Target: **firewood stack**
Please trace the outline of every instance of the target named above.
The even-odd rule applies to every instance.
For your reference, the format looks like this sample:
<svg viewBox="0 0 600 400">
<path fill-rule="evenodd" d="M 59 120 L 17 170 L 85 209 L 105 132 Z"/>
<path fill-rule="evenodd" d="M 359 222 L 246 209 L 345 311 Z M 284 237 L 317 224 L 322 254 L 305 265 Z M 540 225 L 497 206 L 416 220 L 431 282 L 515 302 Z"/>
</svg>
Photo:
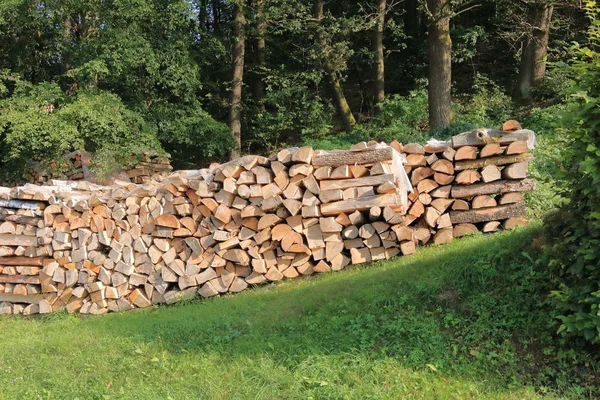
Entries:
<svg viewBox="0 0 600 400">
<path fill-rule="evenodd" d="M 64 159 L 60 163 L 54 162 L 47 168 L 43 168 L 39 163 L 32 163 L 31 167 L 26 172 L 24 176 L 25 181 L 34 184 L 44 184 L 53 179 L 64 179 L 73 181 L 80 180 L 90 180 L 88 169 L 91 163 L 91 155 L 87 152 L 75 151 L 65 155 Z"/>
<path fill-rule="evenodd" d="M 50 181 L 51 186 L 27 186 L 0 190 L 0 301 L 0 313 L 31 314 L 62 310 L 94 314 L 148 307 L 195 296 L 210 297 L 243 290 L 251 285 L 342 269 L 346 266 L 413 253 L 417 243 L 444 243 L 469 231 L 471 225 L 483 231 L 489 222 L 502 220 L 506 229 L 520 223 L 522 206 L 518 191 L 531 189 L 528 179 L 522 179 L 522 166 L 511 167 L 528 159 L 527 152 L 512 153 L 514 149 L 523 150 L 522 145 L 498 141 L 501 153 L 485 156 L 493 146 L 469 143 L 435 149 L 414 144 L 403 146 L 394 141 L 390 146 L 361 143 L 346 151 L 315 151 L 309 147 L 282 150 L 272 157 L 247 156 L 210 169 L 174 172 L 161 182 L 151 180 L 142 185 L 127 183 L 100 186 L 85 182 Z M 459 176 L 465 171 L 482 175 L 487 165 L 504 166 L 499 178 L 483 183 Z M 411 180 L 415 190 L 408 195 Z M 404 166 L 400 151 L 407 156 Z"/>
<path fill-rule="evenodd" d="M 408 213 L 401 218 L 408 236 L 410 231 L 418 245 L 432 242 L 436 244 L 448 243 L 455 237 L 460 237 L 479 231 L 492 233 L 501 227 L 505 229 L 526 225 L 526 211 L 522 192 L 535 190 L 535 182 L 527 177 L 528 163 L 532 158 L 528 145 L 535 137 L 532 131 L 518 129 L 514 131 L 478 130 L 455 136 L 451 141 L 437 146 L 424 146 L 414 143 L 403 146 L 401 150 L 406 157 L 405 170 L 409 174 L 414 190 L 409 196 Z"/>
<path fill-rule="evenodd" d="M 90 172 L 90 168 L 92 161 L 92 155 L 87 152 L 76 151 L 66 155 L 64 161 L 59 165 L 55 162 L 48 168 L 42 168 L 39 163 L 33 163 L 24 176 L 25 181 L 34 184 L 46 184 L 50 181 L 56 179 L 62 179 L 72 181 L 77 181 L 81 180 L 94 181 L 94 177 Z M 141 160 L 131 168 L 111 174 L 108 180 L 112 182 L 112 178 L 129 180 L 134 183 L 141 184 L 151 181 L 162 181 L 172 170 L 169 156 L 161 155 L 151 151 L 144 151 L 141 156 Z"/>
<path fill-rule="evenodd" d="M 131 168 L 125 171 L 127 176 L 130 178 L 131 182 L 138 184 L 143 184 L 152 180 L 157 181 L 162 181 L 172 170 L 169 157 L 160 155 L 154 152 L 144 151 L 142 155 L 143 159 Z"/>
</svg>

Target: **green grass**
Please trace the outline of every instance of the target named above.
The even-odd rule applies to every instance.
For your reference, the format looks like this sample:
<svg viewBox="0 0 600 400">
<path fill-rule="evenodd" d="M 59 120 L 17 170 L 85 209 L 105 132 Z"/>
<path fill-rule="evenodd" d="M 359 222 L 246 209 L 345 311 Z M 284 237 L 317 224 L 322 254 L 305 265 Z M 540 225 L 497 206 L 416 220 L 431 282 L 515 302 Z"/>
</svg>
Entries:
<svg viewBox="0 0 600 400">
<path fill-rule="evenodd" d="M 13 399 L 47 398 L 82 399 L 415 399 L 541 399 L 593 397 L 591 372 L 561 357 L 548 333 L 548 317 L 538 292 L 545 278 L 527 252 L 533 239 L 532 230 L 522 230 L 493 236 L 476 236 L 441 247 L 428 247 L 411 256 L 311 278 L 258 288 L 234 296 L 96 317 L 80 317 L 63 314 L 27 318 L 7 316 L 0 318 L 0 398 Z"/>
</svg>

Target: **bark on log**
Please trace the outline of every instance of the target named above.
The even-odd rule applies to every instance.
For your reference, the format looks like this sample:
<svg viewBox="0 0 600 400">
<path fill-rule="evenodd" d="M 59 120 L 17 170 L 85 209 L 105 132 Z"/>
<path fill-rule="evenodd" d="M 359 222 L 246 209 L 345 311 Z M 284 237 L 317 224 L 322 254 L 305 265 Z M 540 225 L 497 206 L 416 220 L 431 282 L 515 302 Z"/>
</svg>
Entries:
<svg viewBox="0 0 600 400">
<path fill-rule="evenodd" d="M 321 205 L 321 213 L 326 216 L 331 215 L 335 215 L 343 212 L 345 213 L 357 210 L 361 211 L 368 210 L 373 206 L 382 207 L 388 206 L 395 207 L 401 207 L 401 202 L 400 197 L 394 194 L 384 194 L 386 195 L 368 196 L 361 198 L 340 201 Z"/>
<path fill-rule="evenodd" d="M 452 186 L 451 193 L 452 198 L 467 198 L 483 194 L 503 194 L 509 192 L 526 192 L 535 190 L 535 181 L 531 179 L 525 179 L 521 180 L 504 180 L 487 183 L 483 183 L 464 186 Z"/>
<path fill-rule="evenodd" d="M 346 165 L 357 165 L 373 163 L 381 161 L 387 161 L 393 159 L 393 150 L 390 146 L 386 148 L 372 149 L 366 149 L 359 151 L 346 150 L 332 151 L 316 151 L 312 159 L 312 165 L 316 167 L 327 166 L 336 167 Z"/>
<path fill-rule="evenodd" d="M 483 158 L 483 159 L 472 160 L 456 161 L 454 166 L 455 170 L 461 170 L 482 168 L 489 165 L 503 165 L 521 162 L 533 159 L 532 155 L 528 153 L 522 153 L 524 154 L 512 155 L 506 155 Z"/>
<path fill-rule="evenodd" d="M 466 132 L 452 137 L 452 147 L 456 148 L 469 145 L 482 146 L 491 143 L 508 144 L 516 141 L 523 140 L 528 141 L 533 140 L 534 132 L 530 130 L 523 130 L 507 132 L 499 130 L 485 129 L 477 129 L 470 132 Z"/>
<path fill-rule="evenodd" d="M 450 214 L 451 221 L 453 224 L 486 222 L 489 221 L 506 219 L 514 217 L 524 217 L 526 213 L 525 203 L 515 203 L 508 205 L 504 205 L 488 208 L 465 211 L 451 211 Z"/>
</svg>

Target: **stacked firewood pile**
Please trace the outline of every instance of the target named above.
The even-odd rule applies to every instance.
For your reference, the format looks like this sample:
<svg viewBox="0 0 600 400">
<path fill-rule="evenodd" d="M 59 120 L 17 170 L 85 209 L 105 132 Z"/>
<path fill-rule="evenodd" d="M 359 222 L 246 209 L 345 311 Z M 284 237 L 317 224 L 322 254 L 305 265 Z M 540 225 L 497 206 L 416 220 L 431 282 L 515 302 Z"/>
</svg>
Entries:
<svg viewBox="0 0 600 400">
<path fill-rule="evenodd" d="M 402 221 L 412 232 L 418 243 L 423 244 L 432 241 L 436 244 L 447 243 L 455 237 L 459 237 L 479 231 L 494 232 L 502 225 L 505 229 L 525 225 L 526 209 L 522 192 L 535 190 L 535 182 L 527 177 L 528 163 L 532 158 L 528 151 L 534 137 L 533 132 L 525 130 L 511 132 L 491 130 L 477 130 L 453 137 L 452 141 L 435 146 L 422 146 L 418 144 L 409 144 L 402 149 L 407 155 L 406 170 L 410 175 L 414 190 L 409 196 L 410 206 Z"/>
<path fill-rule="evenodd" d="M 523 223 L 524 208 L 520 192 L 533 189 L 532 182 L 524 177 L 522 163 L 530 159 L 521 140 L 527 140 L 530 131 L 504 132 L 485 131 L 482 139 L 472 132 L 435 148 L 417 145 L 361 143 L 346 151 L 316 151 L 309 147 L 282 150 L 272 157 L 247 156 L 210 169 L 174 172 L 161 182 L 152 180 L 143 185 L 128 183 L 100 186 L 85 182 L 51 181 L 49 186 L 28 185 L 0 191 L 0 305 L 0 313 L 44 313 L 61 310 L 95 314 L 140 308 L 199 295 L 206 297 L 243 290 L 251 285 L 342 269 L 346 266 L 411 253 L 419 243 L 444 243 L 475 230 L 493 231 L 491 221 L 508 228 Z M 491 166 L 499 170 L 495 176 L 483 171 Z"/>
<path fill-rule="evenodd" d="M 64 159 L 61 163 L 54 162 L 48 168 L 44 168 L 38 163 L 33 163 L 24 176 L 25 181 L 34 184 L 46 184 L 50 181 L 56 179 L 62 179 L 72 181 L 84 180 L 89 181 L 95 181 L 95 178 L 90 171 L 90 167 L 92 162 L 92 156 L 89 152 L 76 151 L 66 155 Z M 140 155 L 141 160 L 136 164 L 130 168 L 122 171 L 118 171 L 110 176 L 109 180 L 119 179 L 124 180 L 128 180 L 134 183 L 141 184 L 151 181 L 161 181 L 172 171 L 169 156 L 160 155 L 151 151 L 145 151 Z"/>
</svg>

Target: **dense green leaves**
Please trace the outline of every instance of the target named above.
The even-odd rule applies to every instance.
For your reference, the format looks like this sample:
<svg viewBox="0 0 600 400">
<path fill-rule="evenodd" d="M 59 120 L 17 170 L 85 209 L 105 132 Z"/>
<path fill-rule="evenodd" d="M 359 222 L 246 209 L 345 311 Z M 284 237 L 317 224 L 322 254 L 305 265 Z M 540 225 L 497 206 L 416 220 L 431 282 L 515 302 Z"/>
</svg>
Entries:
<svg viewBox="0 0 600 400">
<path fill-rule="evenodd" d="M 556 316 L 561 322 L 558 332 L 567 335 L 580 336 L 592 343 L 600 343 L 600 222 L 598 218 L 600 206 L 600 125 L 600 57 L 598 53 L 600 46 L 600 23 L 598 12 L 593 3 L 588 3 L 588 11 L 592 22 L 589 33 L 589 42 L 584 46 L 575 46 L 576 58 L 570 67 L 578 77 L 578 82 L 573 85 L 571 94 L 573 102 L 568 111 L 569 134 L 572 141 L 567 156 L 571 168 L 565 171 L 565 177 L 569 185 L 569 202 L 559 214 L 551 216 L 554 220 L 548 222 L 552 243 L 546 260 L 550 268 L 557 277 L 559 287 L 553 292 L 552 299 L 555 306 Z"/>
</svg>

